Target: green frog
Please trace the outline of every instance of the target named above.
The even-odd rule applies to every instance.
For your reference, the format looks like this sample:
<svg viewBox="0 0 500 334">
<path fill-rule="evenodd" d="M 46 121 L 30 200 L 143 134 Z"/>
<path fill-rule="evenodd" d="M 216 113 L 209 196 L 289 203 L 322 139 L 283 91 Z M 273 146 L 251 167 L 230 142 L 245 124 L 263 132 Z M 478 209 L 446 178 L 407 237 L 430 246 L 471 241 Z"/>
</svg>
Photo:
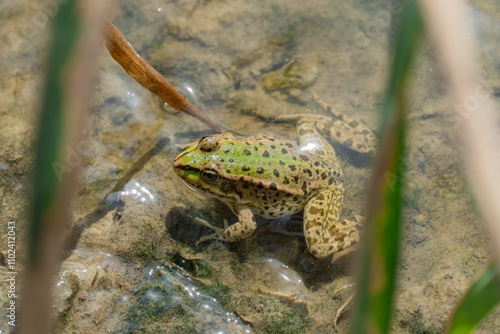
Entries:
<svg viewBox="0 0 500 334">
<path fill-rule="evenodd" d="M 224 220 L 224 227 L 219 227 L 197 218 L 196 221 L 213 230 L 213 234 L 200 238 L 198 242 L 213 239 L 229 242 L 240 240 L 250 235 L 256 228 L 255 214 L 270 219 L 293 214 L 302 210 L 304 219 L 303 228 L 308 248 L 315 257 L 322 258 L 345 249 L 359 241 L 359 229 L 363 219 L 359 216 L 355 216 L 350 219 L 340 220 L 344 188 L 342 171 L 333 148 L 324 137 L 332 138 L 348 148 L 361 153 L 371 154 L 374 150 L 376 142 L 372 132 L 360 123 L 333 109 L 313 95 L 320 105 L 335 116 L 336 120 L 330 117 L 312 114 L 302 114 L 276 117 L 278 120 L 293 121 L 297 123 L 298 142 L 261 135 L 242 139 L 238 139 L 227 133 L 218 134 L 203 138 L 196 144 L 178 155 L 173 163 L 173 169 L 185 182 L 191 188 L 226 203 L 238 217 L 238 222 L 229 226 Z"/>
</svg>

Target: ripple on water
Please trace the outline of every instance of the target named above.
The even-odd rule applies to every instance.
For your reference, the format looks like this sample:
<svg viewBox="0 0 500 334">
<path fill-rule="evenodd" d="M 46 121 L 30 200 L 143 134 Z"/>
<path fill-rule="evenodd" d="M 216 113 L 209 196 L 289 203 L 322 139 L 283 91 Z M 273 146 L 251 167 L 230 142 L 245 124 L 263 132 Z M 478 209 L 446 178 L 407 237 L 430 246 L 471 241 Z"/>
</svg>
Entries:
<svg viewBox="0 0 500 334">
<path fill-rule="evenodd" d="M 237 315 L 224 309 L 216 298 L 202 292 L 191 278 L 183 276 L 172 268 L 159 266 L 150 270 L 148 274 L 149 280 L 141 287 L 127 296 L 126 301 L 131 304 L 126 315 L 128 331 L 131 327 L 140 330 L 160 330 L 164 327 L 180 326 L 183 331 L 190 329 L 198 332 L 209 333 L 252 333 L 251 327 L 243 323 Z"/>
</svg>

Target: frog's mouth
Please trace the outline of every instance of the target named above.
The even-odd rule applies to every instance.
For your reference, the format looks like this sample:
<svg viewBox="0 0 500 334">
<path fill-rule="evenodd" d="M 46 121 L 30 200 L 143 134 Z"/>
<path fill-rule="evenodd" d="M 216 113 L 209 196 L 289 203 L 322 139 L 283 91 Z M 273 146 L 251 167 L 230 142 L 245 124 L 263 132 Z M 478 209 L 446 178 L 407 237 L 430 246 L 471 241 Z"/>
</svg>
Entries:
<svg viewBox="0 0 500 334">
<path fill-rule="evenodd" d="M 193 186 L 189 183 L 187 182 L 183 179 L 181 179 L 183 183 L 187 186 L 187 188 L 194 192 L 198 194 L 203 194 L 203 192 L 199 189 Z"/>
<path fill-rule="evenodd" d="M 182 182 L 186 185 L 188 189 L 199 195 L 204 196 L 202 197 L 209 198 L 220 199 L 220 196 L 217 195 L 209 191 L 203 190 L 194 186 L 185 180 L 181 178 Z"/>
</svg>

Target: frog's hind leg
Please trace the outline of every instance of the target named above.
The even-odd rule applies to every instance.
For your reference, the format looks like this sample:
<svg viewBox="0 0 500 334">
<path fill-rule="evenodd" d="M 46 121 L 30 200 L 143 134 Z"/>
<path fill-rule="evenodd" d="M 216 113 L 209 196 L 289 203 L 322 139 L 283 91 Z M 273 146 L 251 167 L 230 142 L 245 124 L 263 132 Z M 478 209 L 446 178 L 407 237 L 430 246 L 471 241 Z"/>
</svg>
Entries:
<svg viewBox="0 0 500 334">
<path fill-rule="evenodd" d="M 372 132 L 363 126 L 364 130 L 360 132 L 356 131 L 351 125 L 359 125 L 361 124 L 354 120 L 348 124 L 341 120 L 335 120 L 330 117 L 314 114 L 295 114 L 293 115 L 284 115 L 276 117 L 276 120 L 306 120 L 317 128 L 320 133 L 329 138 L 350 149 L 359 153 L 367 154 L 371 155 L 375 152 L 376 140 Z"/>
<path fill-rule="evenodd" d="M 377 145 L 377 139 L 371 130 L 366 126 L 342 112 L 337 110 L 321 99 L 313 92 L 311 92 L 316 103 L 324 110 L 330 113 L 347 127 L 343 127 L 346 132 L 353 138 L 353 144 L 351 148 L 356 151 L 362 153 L 373 154 Z M 334 137 L 333 132 L 328 133 L 324 134 L 334 139 Z M 336 133 L 339 129 L 335 129 Z"/>
<path fill-rule="evenodd" d="M 299 142 L 303 150 L 309 154 L 318 156 L 322 156 L 330 160 L 331 159 L 336 156 L 334 149 L 320 133 L 317 128 L 315 121 L 310 116 L 317 116 L 315 115 L 306 115 L 306 117 L 300 117 L 304 115 L 290 115 L 280 116 L 276 120 L 289 120 L 297 122 L 297 133 L 299 138 Z M 337 164 L 336 169 L 341 169 Z"/>
<path fill-rule="evenodd" d="M 310 199 L 304 210 L 304 233 L 308 247 L 311 252 L 315 257 L 322 258 L 343 250 L 353 245 L 359 241 L 359 232 L 363 218 L 359 216 L 355 216 L 348 220 L 339 221 L 340 211 L 342 200 L 342 184 L 332 185 L 328 190 L 322 192 Z"/>
</svg>

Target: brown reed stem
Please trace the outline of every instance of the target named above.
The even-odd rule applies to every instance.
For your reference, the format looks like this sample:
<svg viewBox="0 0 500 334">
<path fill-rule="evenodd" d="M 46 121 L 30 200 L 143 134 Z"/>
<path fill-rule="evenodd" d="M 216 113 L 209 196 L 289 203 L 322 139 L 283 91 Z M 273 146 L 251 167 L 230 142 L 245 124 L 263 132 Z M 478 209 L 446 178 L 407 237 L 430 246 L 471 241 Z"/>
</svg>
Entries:
<svg viewBox="0 0 500 334">
<path fill-rule="evenodd" d="M 103 39 L 106 46 L 113 59 L 121 65 L 130 76 L 143 86 L 159 97 L 164 101 L 177 110 L 185 113 L 196 118 L 214 130 L 219 132 L 224 131 L 222 127 L 212 122 L 206 115 L 201 112 L 184 97 L 171 85 L 146 61 L 138 55 L 131 45 L 108 19 L 106 19 L 103 35 Z"/>
</svg>

